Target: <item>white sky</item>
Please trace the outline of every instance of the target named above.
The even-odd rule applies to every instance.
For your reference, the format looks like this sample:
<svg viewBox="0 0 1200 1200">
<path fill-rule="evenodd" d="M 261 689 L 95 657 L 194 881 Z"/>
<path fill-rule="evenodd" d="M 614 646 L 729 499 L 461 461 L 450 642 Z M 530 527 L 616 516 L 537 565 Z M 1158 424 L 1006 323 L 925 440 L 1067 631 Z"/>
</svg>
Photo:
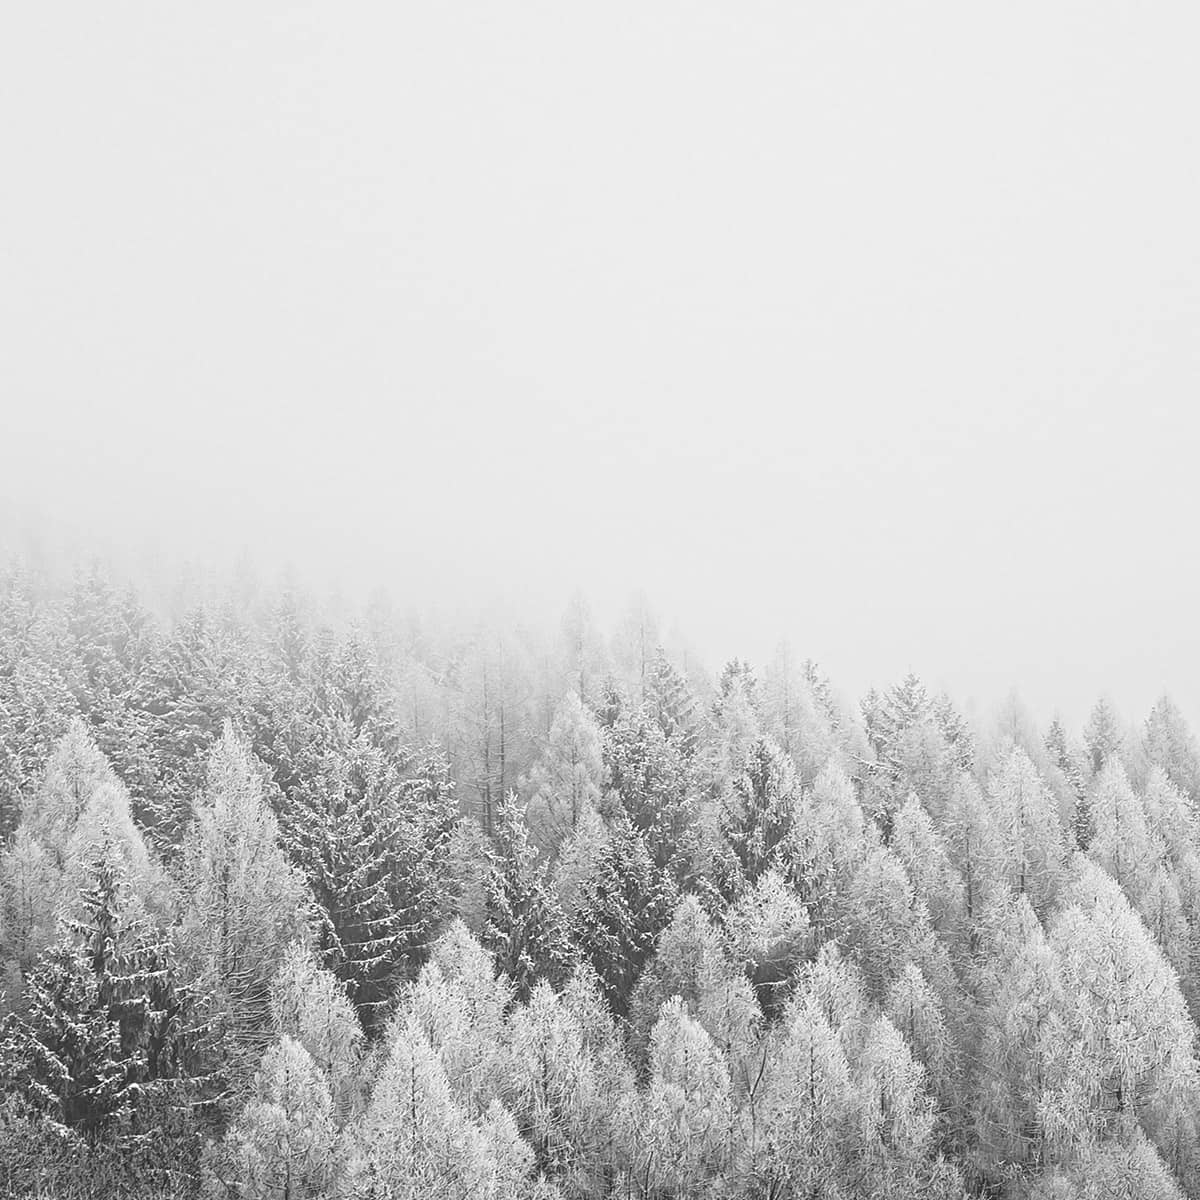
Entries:
<svg viewBox="0 0 1200 1200">
<path fill-rule="evenodd" d="M 1200 363 L 1200 9 L 1189 3 L 563 3 L 279 3 L 11 4 L 0 45 L 0 494 L 13 527 L 35 514 L 75 527 L 85 539 L 290 560 L 351 589 L 381 581 L 420 604 L 503 595 L 532 612 L 559 611 L 577 585 L 608 613 L 639 587 L 711 657 L 762 656 L 784 634 L 853 693 L 910 669 L 983 704 L 1016 685 L 1041 714 L 1058 704 L 1078 719 L 1102 689 L 1134 716 L 1164 687 L 1200 715 L 1200 577 L 1195 560 Z"/>
</svg>

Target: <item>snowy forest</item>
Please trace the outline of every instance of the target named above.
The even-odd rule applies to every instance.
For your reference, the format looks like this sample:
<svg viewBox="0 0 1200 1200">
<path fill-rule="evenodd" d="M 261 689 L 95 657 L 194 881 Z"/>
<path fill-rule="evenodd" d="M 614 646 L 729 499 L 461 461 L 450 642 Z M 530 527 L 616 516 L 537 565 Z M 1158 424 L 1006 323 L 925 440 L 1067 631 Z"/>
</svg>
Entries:
<svg viewBox="0 0 1200 1200">
<path fill-rule="evenodd" d="M 63 570 L 19 558 L 0 579 L 0 1193 L 20 1197 L 636 1198 L 1161 1200 L 1200 1195 L 1200 747 L 1169 696 L 1129 719 L 1102 699 L 1083 722 L 1038 723 L 1015 695 L 983 720 L 913 675 L 861 697 L 845 697 L 815 662 L 783 646 L 768 662 L 731 661 L 712 673 L 639 602 L 614 629 L 599 629 L 582 598 L 549 630 L 496 619 L 431 624 L 380 598 L 359 608 L 318 601 L 298 585 L 190 573 L 157 588 L 95 564 Z"/>
</svg>

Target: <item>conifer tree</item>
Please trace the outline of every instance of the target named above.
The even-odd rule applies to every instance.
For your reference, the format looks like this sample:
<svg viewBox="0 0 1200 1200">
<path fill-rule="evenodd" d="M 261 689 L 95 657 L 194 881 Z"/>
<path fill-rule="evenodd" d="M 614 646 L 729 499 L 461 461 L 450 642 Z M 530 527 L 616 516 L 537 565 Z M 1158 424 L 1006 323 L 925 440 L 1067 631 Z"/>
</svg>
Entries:
<svg viewBox="0 0 1200 1200">
<path fill-rule="evenodd" d="M 851 883 L 843 943 L 853 954 L 872 997 L 882 999 L 909 959 L 919 954 L 924 942 L 933 941 L 928 915 L 923 902 L 916 897 L 902 862 L 890 849 L 880 846 L 870 852 Z"/>
<path fill-rule="evenodd" d="M 747 1116 L 748 1142 L 743 1168 L 751 1195 L 825 1197 L 831 1200 L 850 1195 L 845 1172 L 854 1130 L 854 1098 L 845 1046 L 827 1020 L 819 1002 L 805 998 L 790 1007 L 776 1050 L 765 1059 L 762 1076 L 750 1097 Z"/>
<path fill-rule="evenodd" d="M 1152 1139 L 1178 1108 L 1193 1108 L 1200 1093 L 1195 1060 L 1195 1033 L 1173 972 L 1114 880 L 1089 861 L 1077 856 L 1073 877 L 1050 932 L 1050 941 L 1060 963 L 1069 1053 L 1063 1099 L 1054 1106 L 1057 1113 L 1080 1113 L 1077 1123 L 1064 1120 L 1054 1132 L 1059 1144 L 1069 1146 L 1089 1132 L 1099 1135 L 1139 1122 Z"/>
<path fill-rule="evenodd" d="M 830 713 L 831 700 L 827 695 L 817 696 L 813 688 L 821 686 L 814 673 L 811 678 L 786 645 L 780 646 L 764 673 L 761 691 L 761 702 L 763 729 L 793 761 L 803 783 L 810 784 L 837 748 Z"/>
<path fill-rule="evenodd" d="M 683 675 L 678 671 L 661 646 L 656 649 L 648 670 L 646 686 L 646 707 L 668 741 L 679 747 L 685 756 L 690 756 L 695 750 L 698 743 L 700 718 L 696 699 Z"/>
<path fill-rule="evenodd" d="M 286 952 L 271 987 L 271 1027 L 277 1038 L 292 1038 L 304 1048 L 327 1082 L 332 1104 L 332 1119 L 339 1125 L 345 1124 L 355 1105 L 365 1042 L 363 1031 L 343 986 L 332 973 L 319 965 L 309 950 L 299 943 L 293 943 Z"/>
<path fill-rule="evenodd" d="M 650 1038 L 650 1081 L 644 1104 L 635 1109 L 637 1119 L 630 1136 L 631 1148 L 629 1174 L 645 1195 L 700 1199 L 721 1191 L 731 1151 L 733 1120 L 732 1084 L 726 1060 L 702 1026 L 689 1015 L 683 1001 L 677 997 L 664 1003 Z"/>
<path fill-rule="evenodd" d="M 534 1150 L 538 1167 L 552 1180 L 561 1181 L 565 1194 L 590 1194 L 601 1185 L 606 1168 L 611 1168 L 614 1137 L 613 1118 L 617 1100 L 633 1086 L 630 1079 L 617 1089 L 605 1088 L 606 1081 L 589 1049 L 579 1013 L 557 996 L 544 980 L 534 987 L 528 1002 L 513 1013 L 507 1094 L 520 1128 L 525 1130 Z"/>
<path fill-rule="evenodd" d="M 949 1109 L 955 1097 L 957 1068 L 954 1042 L 943 1005 L 917 965 L 911 962 L 906 965 L 889 990 L 882 1007 L 884 1014 L 904 1039 L 915 1060 L 924 1067 L 929 1089 L 944 1111 Z"/>
<path fill-rule="evenodd" d="M 926 1092 L 924 1071 L 912 1055 L 898 1031 L 886 1016 L 879 1016 L 870 1028 L 855 1075 L 858 1127 L 858 1149 L 856 1166 L 860 1177 L 877 1195 L 899 1198 L 922 1193 L 946 1192 L 952 1183 L 929 1169 L 935 1118 L 932 1100 Z M 931 1186 L 931 1173 L 940 1186 Z"/>
<path fill-rule="evenodd" d="M 1117 716 L 1112 706 L 1106 697 L 1101 697 L 1093 708 L 1084 729 L 1084 739 L 1090 756 L 1093 774 L 1098 774 L 1107 761 L 1121 751 L 1124 741 Z"/>
<path fill-rule="evenodd" d="M 213 1173 L 228 1195 L 263 1200 L 317 1200 L 335 1193 L 341 1170 L 338 1141 L 333 1116 L 333 1104 L 326 1078 L 302 1044 L 285 1034 L 266 1051 L 255 1079 L 254 1092 L 226 1136 L 221 1158 Z"/>
<path fill-rule="evenodd" d="M 746 971 L 755 987 L 761 1006 L 769 1018 L 781 1008 L 798 965 L 807 955 L 811 940 L 807 909 L 779 872 L 771 869 L 727 911 L 724 929 L 726 941 L 733 959 Z"/>
<path fill-rule="evenodd" d="M 164 939 L 147 919 L 130 889 L 120 848 L 109 843 L 99 845 L 80 874 L 80 891 L 71 916 L 62 923 L 59 939 L 30 974 L 20 1017 L 9 1016 L 0 1036 L 0 1075 L 39 1112 L 90 1137 L 107 1139 L 125 1150 L 145 1149 L 155 1136 L 182 1133 L 177 1115 L 198 1083 L 199 1030 L 194 996 L 183 986 Z"/>
<path fill-rule="evenodd" d="M 505 977 L 497 974 L 492 957 L 470 934 L 460 922 L 456 922 L 435 942 L 429 959 L 414 985 L 405 992 L 393 1024 L 393 1030 L 406 1023 L 419 1031 L 438 1057 L 454 1095 L 469 1117 L 480 1118 L 493 1100 L 499 1099 L 507 1068 L 506 1014 L 513 1001 L 513 989 Z"/>
<path fill-rule="evenodd" d="M 530 797 L 528 818 L 531 830 L 539 846 L 552 852 L 577 829 L 587 814 L 600 805 L 604 775 L 601 732 L 594 718 L 584 707 L 577 694 L 570 691 L 558 706 L 545 748 L 535 763 L 524 786 Z"/>
<path fill-rule="evenodd" d="M 988 797 L 1002 848 L 1003 867 L 1010 889 L 1018 895 L 1027 895 L 1035 912 L 1041 917 L 1048 911 L 1056 895 L 1064 871 L 1065 849 L 1052 795 L 1026 753 L 1021 748 L 1013 748 L 989 778 Z"/>
<path fill-rule="evenodd" d="M 913 886 L 915 896 L 924 902 L 934 928 L 939 931 L 951 929 L 961 921 L 964 905 L 962 878 L 951 863 L 944 840 L 915 794 L 911 794 L 895 817 L 891 847 L 904 866 Z"/>
<path fill-rule="evenodd" d="M 555 986 L 564 982 L 572 967 L 572 949 L 568 940 L 565 921 L 550 881 L 546 864 L 538 861 L 536 848 L 531 844 L 522 807 L 512 792 L 498 811 L 496 834 L 487 875 L 486 892 L 486 921 L 481 942 L 495 956 L 498 967 L 513 981 L 518 999 L 525 1000 L 535 980 L 548 979 Z"/>
<path fill-rule="evenodd" d="M 1156 703 L 1147 719 L 1144 738 L 1146 756 L 1151 766 L 1161 768 L 1174 786 L 1190 797 L 1193 803 L 1200 801 L 1200 746 L 1176 704 L 1165 694 Z"/>
<path fill-rule="evenodd" d="M 824 938 L 843 925 L 850 882 L 877 837 L 874 826 L 867 824 L 850 782 L 839 768 L 830 762 L 819 775 L 813 787 L 802 794 L 781 856 L 787 876 L 807 908 L 810 922 L 818 938 Z"/>
<path fill-rule="evenodd" d="M 1061 1091 L 1066 1068 L 1068 1026 L 1058 955 L 1046 938 L 1026 898 L 1019 899 L 1018 934 L 1004 964 L 999 989 L 982 1016 L 981 1072 L 976 1136 L 981 1164 L 994 1179 L 1014 1170 L 1035 1176 L 1042 1171 L 1048 1158 L 1046 1121 L 1049 1110 L 1048 1099 Z"/>
<path fill-rule="evenodd" d="M 686 879 L 691 871 L 695 815 L 695 805 L 690 789 L 690 767 L 681 745 L 668 738 L 645 706 L 625 712 L 605 733 L 604 754 L 609 783 L 630 822 L 643 840 L 657 869 L 668 870 L 679 883 Z"/>
<path fill-rule="evenodd" d="M 713 866 L 716 885 L 727 901 L 732 901 L 769 869 L 783 865 L 799 807 L 799 793 L 791 763 L 773 743 L 759 737 L 751 745 L 722 803 L 718 818 L 718 826 L 721 842 Z"/>
<path fill-rule="evenodd" d="M 644 1055 L 651 1029 L 658 1018 L 662 1005 L 673 997 L 679 997 L 690 1014 L 701 1022 L 716 1044 L 729 1054 L 734 1066 L 750 1044 L 760 1015 L 748 982 L 729 959 L 717 933 L 695 896 L 687 896 L 678 903 L 671 921 L 660 938 L 653 957 L 641 974 L 630 1003 L 629 1018 L 633 1053 L 637 1059 Z"/>
<path fill-rule="evenodd" d="M 234 1075 L 247 1073 L 260 1058 L 272 1034 L 268 1023 L 271 985 L 291 941 L 309 939 L 313 901 L 303 876 L 290 864 L 278 844 L 276 821 L 265 801 L 262 773 L 249 751 L 227 724 L 209 759 L 206 789 L 184 843 L 181 866 L 182 892 L 186 905 L 179 933 L 181 950 L 213 1001 L 213 1015 Z"/>
<path fill-rule="evenodd" d="M 978 950 L 981 924 L 1007 893 L 1005 845 L 992 813 L 978 786 L 970 776 L 960 775 L 953 791 L 943 827 L 947 850 L 962 879 L 964 932 L 969 950 Z"/>
<path fill-rule="evenodd" d="M 625 1013 L 630 993 L 645 961 L 653 951 L 658 935 L 670 918 L 677 892 L 672 879 L 657 870 L 640 837 L 627 819 L 619 818 L 612 823 L 607 840 L 582 885 L 571 938 L 583 957 L 593 967 L 606 997 L 616 1013 Z"/>
<path fill-rule="evenodd" d="M 1135 906 L 1145 891 L 1163 850 L 1150 831 L 1142 803 L 1132 789 L 1120 758 L 1112 758 L 1102 767 L 1093 787 L 1090 806 L 1094 824 L 1094 835 L 1088 847 L 1088 856 L 1114 878 Z"/>
</svg>

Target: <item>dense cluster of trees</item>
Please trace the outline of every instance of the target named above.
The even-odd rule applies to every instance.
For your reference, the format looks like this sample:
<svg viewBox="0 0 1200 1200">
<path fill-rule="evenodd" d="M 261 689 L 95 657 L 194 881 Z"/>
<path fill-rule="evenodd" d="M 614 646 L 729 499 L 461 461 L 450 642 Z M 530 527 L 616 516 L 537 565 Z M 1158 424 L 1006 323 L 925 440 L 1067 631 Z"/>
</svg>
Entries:
<svg viewBox="0 0 1200 1200">
<path fill-rule="evenodd" d="M 353 619 L 322 613 L 293 589 L 268 594 L 245 578 L 219 590 L 190 581 L 155 603 L 90 568 L 68 578 L 18 562 L 0 580 L 0 1182 L 11 1194 L 248 1197 L 456 1197 L 1037 1198 L 1200 1196 L 1200 823 L 1200 748 L 1170 699 L 1128 729 L 1103 700 L 1076 736 L 1058 721 L 1041 730 L 1014 699 L 984 728 L 912 677 L 849 707 L 815 666 L 782 650 L 760 670 L 734 660 L 714 680 L 637 605 L 613 638 L 601 637 L 577 601 L 554 636 L 483 624 L 465 631 L 432 629 L 377 602 Z"/>
</svg>

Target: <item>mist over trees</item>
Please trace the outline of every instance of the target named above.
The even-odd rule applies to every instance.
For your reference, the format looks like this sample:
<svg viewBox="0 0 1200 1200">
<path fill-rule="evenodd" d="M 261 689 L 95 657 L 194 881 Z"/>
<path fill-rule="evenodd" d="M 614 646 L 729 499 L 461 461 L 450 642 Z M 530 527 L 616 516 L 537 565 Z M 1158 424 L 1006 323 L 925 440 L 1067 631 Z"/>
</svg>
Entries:
<svg viewBox="0 0 1200 1200">
<path fill-rule="evenodd" d="M 1074 1198 L 1200 1196 L 1200 745 L 1168 696 L 1133 725 L 1102 699 L 1081 727 L 1036 723 L 1015 697 L 983 725 L 911 676 L 854 701 L 788 646 L 762 664 L 731 660 L 712 678 L 636 605 L 614 631 L 599 630 L 579 597 L 550 631 L 483 621 L 435 629 L 379 600 L 360 611 L 325 611 L 300 589 L 193 576 L 162 595 L 89 565 L 64 573 L 21 559 L 0 575 L 0 1180 L 9 1195 L 85 1196 L 567 1198 Z"/>
</svg>

